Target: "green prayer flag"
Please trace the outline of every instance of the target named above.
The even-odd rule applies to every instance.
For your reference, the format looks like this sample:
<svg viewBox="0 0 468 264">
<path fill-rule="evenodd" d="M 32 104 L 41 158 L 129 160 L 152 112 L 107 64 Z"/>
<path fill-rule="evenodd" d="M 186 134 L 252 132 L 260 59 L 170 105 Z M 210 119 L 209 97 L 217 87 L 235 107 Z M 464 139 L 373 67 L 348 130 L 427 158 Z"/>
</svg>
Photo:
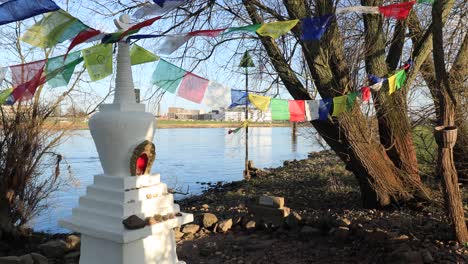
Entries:
<svg viewBox="0 0 468 264">
<path fill-rule="evenodd" d="M 262 25 L 263 24 L 252 24 L 252 25 L 237 27 L 232 27 L 227 29 L 222 35 L 224 35 L 233 32 L 242 31 L 255 33 Z"/>
<path fill-rule="evenodd" d="M 4 90 L 0 92 L 0 105 L 4 104 L 7 98 L 9 97 L 13 90 L 13 88 L 9 88 L 9 89 Z"/>
<path fill-rule="evenodd" d="M 270 108 L 272 116 L 272 120 L 275 121 L 290 120 L 289 104 L 288 100 L 285 100 L 272 98 L 270 104 Z"/>
<path fill-rule="evenodd" d="M 131 65 L 136 65 L 150 62 L 159 60 L 160 58 L 151 52 L 135 44 L 130 48 L 130 53 Z"/>
<path fill-rule="evenodd" d="M 403 86 L 406 79 L 406 71 L 404 70 L 399 70 L 401 71 L 397 72 L 395 81 L 396 83 L 396 87 L 397 89 L 401 89 Z"/>
<path fill-rule="evenodd" d="M 343 95 L 343 96 L 334 97 L 333 100 L 333 109 L 332 116 L 337 116 L 341 113 L 346 111 L 347 107 L 347 95 Z"/>
<path fill-rule="evenodd" d="M 162 89 L 171 93 L 175 93 L 180 83 L 187 72 L 184 70 L 162 59 L 161 59 L 158 64 L 152 76 L 152 83 Z"/>
<path fill-rule="evenodd" d="M 65 61 L 64 56 L 60 56 L 48 59 L 46 66 L 46 76 L 48 85 L 52 88 L 69 85 L 68 84 L 74 72 L 75 67 L 84 60 L 81 56 L 81 52 L 77 51 L 69 54 L 68 55 Z"/>
<path fill-rule="evenodd" d="M 112 44 L 99 44 L 92 47 L 86 49 L 82 51 L 83 57 L 85 62 L 85 66 L 92 81 L 100 80 L 112 74 L 113 70 L 113 53 Z"/>
<path fill-rule="evenodd" d="M 353 92 L 347 95 L 347 103 L 346 107 L 347 111 L 351 111 L 353 107 L 355 102 L 358 95 L 358 92 Z"/>
<path fill-rule="evenodd" d="M 27 30 L 21 38 L 22 41 L 34 46 L 44 48 L 49 48 L 54 46 L 58 43 L 74 37 L 81 31 L 87 27 L 80 21 L 63 10 L 47 13 L 42 19 Z"/>
<path fill-rule="evenodd" d="M 287 33 L 293 28 L 296 26 L 299 21 L 298 19 L 294 19 L 294 20 L 272 22 L 264 24 L 256 31 L 260 36 L 268 36 L 274 39 L 278 38 L 283 35 Z"/>
</svg>

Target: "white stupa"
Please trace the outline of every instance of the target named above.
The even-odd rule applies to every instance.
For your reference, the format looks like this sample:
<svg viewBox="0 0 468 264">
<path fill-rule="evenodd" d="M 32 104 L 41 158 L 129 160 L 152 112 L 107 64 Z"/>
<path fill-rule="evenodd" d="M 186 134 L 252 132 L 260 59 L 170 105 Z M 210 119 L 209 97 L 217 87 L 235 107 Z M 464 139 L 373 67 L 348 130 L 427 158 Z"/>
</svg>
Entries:
<svg viewBox="0 0 468 264">
<path fill-rule="evenodd" d="M 181 213 L 178 205 L 174 203 L 173 195 L 169 193 L 166 184 L 160 182 L 160 174 L 149 174 L 155 156 L 154 151 L 153 136 L 156 125 L 155 116 L 145 111 L 145 105 L 136 103 L 131 68 L 128 44 L 123 40 L 118 43 L 116 90 L 113 104 L 100 105 L 100 111 L 90 118 L 89 125 L 97 150 L 105 174 L 94 176 L 94 183 L 87 187 L 86 195 L 80 198 L 78 207 L 73 209 L 72 217 L 58 222 L 63 227 L 81 233 L 81 249 L 80 264 L 164 264 L 183 263 L 177 259 L 173 228 L 192 221 L 194 215 Z M 130 230 L 123 226 L 123 220 L 134 214 L 142 219 L 156 215 L 157 223 L 138 229 Z M 115 23 L 119 30 L 125 30 L 131 26 L 128 15 L 122 15 Z"/>
</svg>

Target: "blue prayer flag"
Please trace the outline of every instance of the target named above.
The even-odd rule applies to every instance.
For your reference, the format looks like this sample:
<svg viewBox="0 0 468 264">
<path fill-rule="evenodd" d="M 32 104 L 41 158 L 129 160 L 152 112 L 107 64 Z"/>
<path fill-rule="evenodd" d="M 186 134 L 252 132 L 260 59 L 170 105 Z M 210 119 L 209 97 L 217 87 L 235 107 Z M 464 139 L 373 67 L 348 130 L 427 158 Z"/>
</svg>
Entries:
<svg viewBox="0 0 468 264">
<path fill-rule="evenodd" d="M 377 76 L 370 74 L 369 73 L 368 77 L 370 81 L 371 84 L 374 84 L 382 82 L 386 79 L 385 78 L 381 78 Z"/>
<path fill-rule="evenodd" d="M 240 90 L 231 89 L 231 105 L 228 107 L 230 108 L 241 105 L 245 106 L 248 102 L 248 93 L 244 91 Z"/>
<path fill-rule="evenodd" d="M 319 40 L 325 32 L 330 25 L 333 17 L 333 15 L 331 14 L 319 17 L 310 17 L 301 19 L 302 33 L 302 40 Z"/>
<path fill-rule="evenodd" d="M 319 120 L 327 120 L 330 112 L 333 100 L 332 98 L 325 98 L 321 100 L 320 99 L 319 110 Z"/>
<path fill-rule="evenodd" d="M 55 11 L 61 8 L 51 0 L 37 0 L 33 1 L 29 0 L 11 0 L 0 5 L 0 25 L 6 24 L 8 23 L 25 19 L 41 14 L 48 12 Z"/>
</svg>

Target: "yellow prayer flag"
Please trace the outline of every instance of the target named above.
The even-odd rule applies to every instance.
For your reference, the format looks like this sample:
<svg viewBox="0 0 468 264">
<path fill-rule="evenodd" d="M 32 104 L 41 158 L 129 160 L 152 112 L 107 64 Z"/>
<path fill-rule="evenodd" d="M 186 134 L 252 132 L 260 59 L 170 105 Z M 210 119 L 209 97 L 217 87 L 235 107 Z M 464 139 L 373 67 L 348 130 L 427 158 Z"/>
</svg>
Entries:
<svg viewBox="0 0 468 264">
<path fill-rule="evenodd" d="M 296 26 L 299 21 L 298 19 L 294 19 L 296 20 L 283 21 L 273 22 L 264 24 L 256 31 L 259 35 L 264 36 L 269 36 L 273 38 L 274 39 L 278 38 L 283 35 L 290 31 L 290 30 Z"/>
<path fill-rule="evenodd" d="M 394 93 L 396 90 L 396 79 L 397 75 L 392 75 L 394 76 L 388 77 L 388 78 L 389 92 L 390 95 Z"/>
<path fill-rule="evenodd" d="M 250 102 L 260 110 L 262 111 L 266 111 L 268 108 L 269 107 L 271 98 L 266 96 L 261 96 L 249 93 L 248 96 Z"/>
<path fill-rule="evenodd" d="M 347 106 L 347 95 L 343 95 L 343 96 L 334 97 L 333 100 L 333 111 L 332 116 L 338 116 L 340 113 L 345 112 L 346 112 Z"/>
</svg>

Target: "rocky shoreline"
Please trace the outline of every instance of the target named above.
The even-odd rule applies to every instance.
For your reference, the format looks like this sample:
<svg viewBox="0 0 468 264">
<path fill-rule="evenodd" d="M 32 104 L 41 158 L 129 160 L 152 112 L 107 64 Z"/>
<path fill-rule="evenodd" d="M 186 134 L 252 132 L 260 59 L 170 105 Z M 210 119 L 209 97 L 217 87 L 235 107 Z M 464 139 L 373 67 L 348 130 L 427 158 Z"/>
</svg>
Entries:
<svg viewBox="0 0 468 264">
<path fill-rule="evenodd" d="M 192 263 L 368 263 L 468 263 L 468 248 L 453 241 L 437 189 L 433 190 L 435 199 L 432 203 L 417 202 L 386 210 L 367 210 L 360 207 L 358 184 L 336 156 L 329 152 L 310 153 L 308 159 L 297 161 L 285 161 L 282 167 L 255 171 L 257 176 L 248 182 L 242 181 L 223 184 L 215 184 L 201 195 L 191 197 L 178 201 L 182 210 L 195 214 L 195 221 L 175 230 L 179 259 Z M 32 264 L 55 263 L 78 264 L 79 254 L 79 235 L 28 233 L 19 241 L 12 243 L 0 235 L 0 263 L 23 263 Z"/>
</svg>

